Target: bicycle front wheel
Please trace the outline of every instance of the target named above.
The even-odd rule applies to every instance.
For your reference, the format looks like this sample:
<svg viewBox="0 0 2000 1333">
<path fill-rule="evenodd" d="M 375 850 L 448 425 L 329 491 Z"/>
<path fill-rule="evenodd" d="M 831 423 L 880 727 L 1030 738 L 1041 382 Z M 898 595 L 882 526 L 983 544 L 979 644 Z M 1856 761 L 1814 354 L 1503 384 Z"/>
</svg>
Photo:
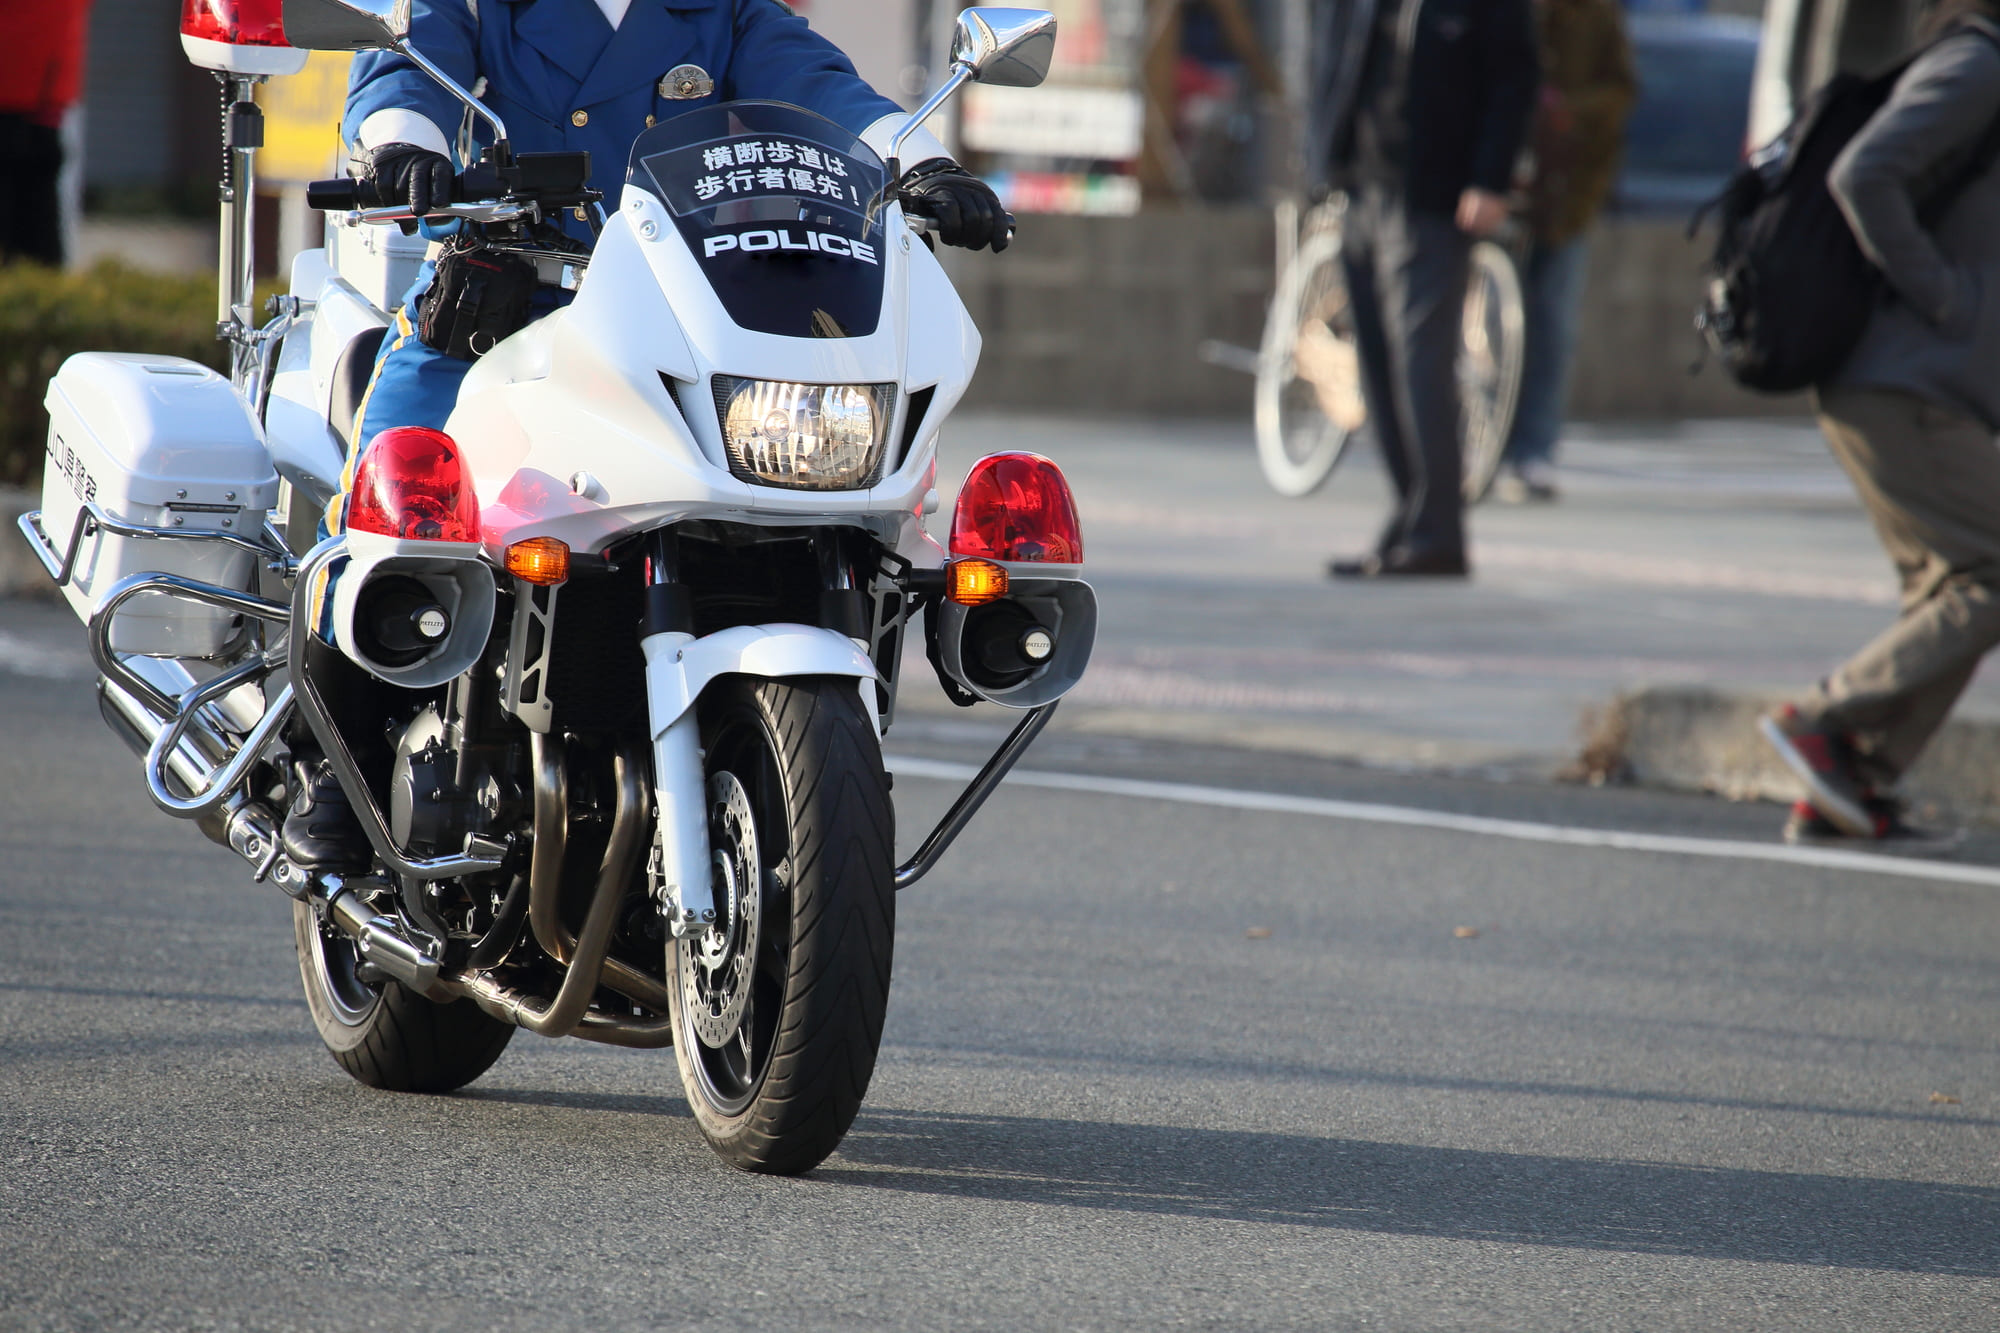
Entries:
<svg viewBox="0 0 2000 1333">
<path fill-rule="evenodd" d="M 1259 353 L 1255 397 L 1255 429 L 1260 466 L 1269 484 L 1283 496 L 1304 497 L 1320 487 L 1338 464 L 1365 416 L 1353 325 L 1340 260 L 1341 238 L 1337 227 L 1311 232 L 1280 279 L 1268 316 Z"/>
<path fill-rule="evenodd" d="M 1463 494 L 1468 505 L 1477 503 L 1487 495 L 1498 473 L 1514 419 L 1525 358 L 1525 311 L 1522 285 L 1517 266 L 1508 250 L 1493 241 L 1480 241 L 1472 250 L 1458 370 L 1462 407 Z"/>
</svg>

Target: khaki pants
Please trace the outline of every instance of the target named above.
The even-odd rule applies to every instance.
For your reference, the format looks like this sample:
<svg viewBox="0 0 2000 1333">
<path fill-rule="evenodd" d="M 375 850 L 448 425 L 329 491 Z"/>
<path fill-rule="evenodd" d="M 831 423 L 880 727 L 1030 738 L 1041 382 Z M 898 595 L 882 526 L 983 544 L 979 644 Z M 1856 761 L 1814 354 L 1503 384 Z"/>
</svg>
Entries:
<svg viewBox="0 0 2000 1333">
<path fill-rule="evenodd" d="M 1906 393 L 1838 387 L 1820 393 L 1818 418 L 1830 448 L 1848 474 L 1902 580 L 1902 611 L 1897 621 L 1814 689 L 1798 710 L 1809 723 L 1852 734 L 1866 778 L 1884 787 L 1901 777 L 1941 725 L 1987 651 L 2000 642 L 2000 450 L 1991 431 L 1974 420 Z"/>
</svg>

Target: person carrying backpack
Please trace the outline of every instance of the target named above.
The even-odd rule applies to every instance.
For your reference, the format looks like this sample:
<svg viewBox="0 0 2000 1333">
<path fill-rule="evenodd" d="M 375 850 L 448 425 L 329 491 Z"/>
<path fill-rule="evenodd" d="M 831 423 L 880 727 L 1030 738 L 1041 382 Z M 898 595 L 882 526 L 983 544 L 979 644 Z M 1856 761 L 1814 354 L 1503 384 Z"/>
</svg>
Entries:
<svg viewBox="0 0 2000 1333">
<path fill-rule="evenodd" d="M 1928 45 L 1897 79 L 1888 100 L 1838 153 L 1826 180 L 1865 258 L 1882 274 L 1881 291 L 1851 355 L 1815 388 L 1818 419 L 1831 450 L 1853 482 L 1902 581 L 1902 610 L 1897 622 L 1797 701 L 1766 714 L 1760 730 L 1810 792 L 1794 808 L 1784 833 L 1792 841 L 1926 838 L 1908 824 L 1890 790 L 1934 736 L 1985 655 L 2000 639 L 2000 286 L 2000 179 L 1990 137 L 2000 111 L 2000 0 L 1938 0 L 1923 20 Z"/>
</svg>

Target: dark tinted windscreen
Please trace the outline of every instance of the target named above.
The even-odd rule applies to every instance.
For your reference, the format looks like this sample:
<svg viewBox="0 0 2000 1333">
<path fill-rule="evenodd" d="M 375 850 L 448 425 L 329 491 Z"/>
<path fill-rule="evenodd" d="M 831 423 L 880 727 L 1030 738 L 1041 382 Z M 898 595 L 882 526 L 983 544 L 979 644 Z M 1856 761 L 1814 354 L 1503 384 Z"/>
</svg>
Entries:
<svg viewBox="0 0 2000 1333">
<path fill-rule="evenodd" d="M 662 198 L 720 300 L 738 325 L 751 331 L 797 337 L 845 338 L 872 335 L 879 323 L 884 291 L 882 226 L 867 219 L 869 202 L 882 184 L 883 167 L 871 149 L 837 125 L 803 109 L 775 103 L 743 102 L 701 109 L 650 129 L 635 142 L 628 180 Z"/>
</svg>

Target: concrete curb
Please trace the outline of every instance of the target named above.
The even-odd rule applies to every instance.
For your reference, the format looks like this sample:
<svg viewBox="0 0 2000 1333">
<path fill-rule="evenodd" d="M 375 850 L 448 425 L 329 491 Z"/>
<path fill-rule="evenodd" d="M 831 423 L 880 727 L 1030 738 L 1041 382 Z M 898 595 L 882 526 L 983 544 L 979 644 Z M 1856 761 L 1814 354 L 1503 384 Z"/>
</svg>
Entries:
<svg viewBox="0 0 2000 1333">
<path fill-rule="evenodd" d="M 1803 794 L 1800 786 L 1757 734 L 1757 716 L 1780 700 L 1772 697 L 1733 695 L 1688 688 L 1649 688 L 1620 696 L 1591 720 L 1583 752 L 1565 777 L 1594 782 L 1623 782 L 1668 789 L 1711 792 L 1732 799 L 1762 799 L 1789 803 Z M 1901 785 L 1916 814 L 1925 819 L 2000 826 L 2000 723 L 1978 720 L 1950 720 Z"/>
<path fill-rule="evenodd" d="M 15 526 L 22 514 L 40 507 L 39 492 L 13 487 L 0 487 L 0 596 L 53 599 L 59 594 L 43 567 Z"/>
</svg>

